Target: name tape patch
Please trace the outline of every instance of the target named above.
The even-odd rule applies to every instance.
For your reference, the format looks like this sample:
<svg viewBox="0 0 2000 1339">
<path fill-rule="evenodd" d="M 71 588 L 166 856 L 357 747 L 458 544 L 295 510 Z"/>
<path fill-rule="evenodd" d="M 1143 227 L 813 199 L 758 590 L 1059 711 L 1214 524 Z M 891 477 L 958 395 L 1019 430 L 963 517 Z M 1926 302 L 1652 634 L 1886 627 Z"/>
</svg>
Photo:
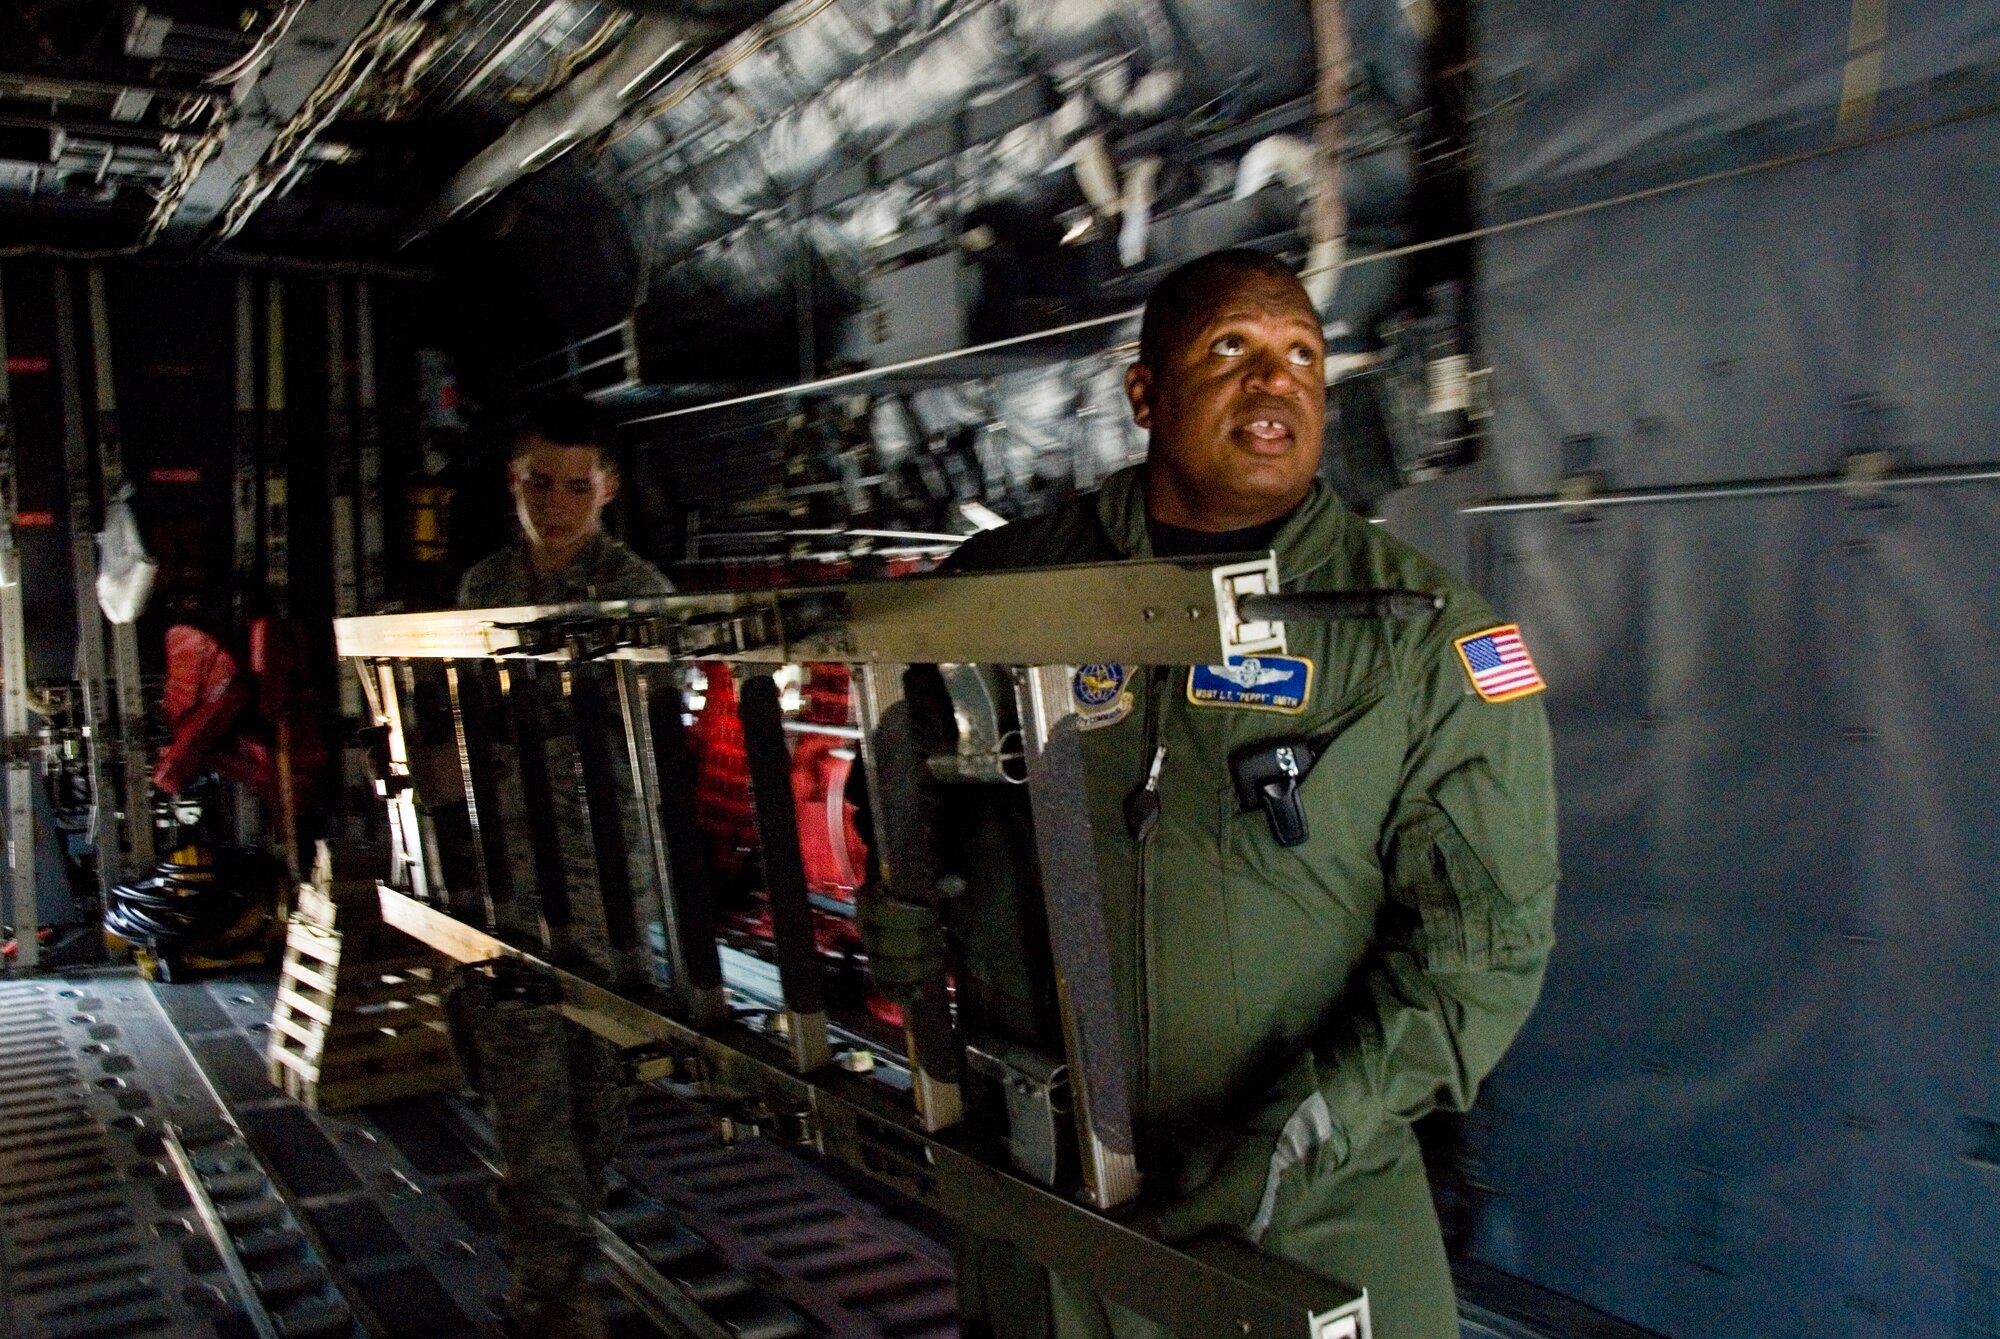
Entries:
<svg viewBox="0 0 2000 1339">
<path fill-rule="evenodd" d="M 1543 690 L 1546 686 L 1526 649 L 1517 624 L 1498 627 L 1457 639 L 1454 644 L 1473 688 L 1485 702 L 1496 703 L 1521 698 Z"/>
<path fill-rule="evenodd" d="M 1089 664 L 1076 667 L 1072 676 L 1072 695 L 1080 729 L 1087 730 L 1114 724 L 1126 718 L 1133 711 L 1134 697 L 1128 686 L 1133 668 L 1120 664 Z"/>
<path fill-rule="evenodd" d="M 1291 714 L 1302 713 L 1310 699 L 1314 668 L 1309 658 L 1285 655 L 1230 656 L 1223 664 L 1191 667 L 1186 694 L 1191 705 L 1206 707 L 1228 707 Z"/>
</svg>

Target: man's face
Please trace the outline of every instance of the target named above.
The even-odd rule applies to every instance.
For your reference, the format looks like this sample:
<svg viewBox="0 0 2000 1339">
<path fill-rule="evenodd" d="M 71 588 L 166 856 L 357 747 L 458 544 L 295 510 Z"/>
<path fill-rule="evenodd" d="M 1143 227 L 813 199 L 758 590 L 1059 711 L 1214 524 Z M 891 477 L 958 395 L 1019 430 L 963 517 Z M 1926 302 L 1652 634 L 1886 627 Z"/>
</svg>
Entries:
<svg viewBox="0 0 2000 1339">
<path fill-rule="evenodd" d="M 511 462 L 509 487 L 517 503 L 517 515 L 528 543 L 544 563 L 560 565 L 601 530 L 602 510 L 617 493 L 617 475 L 606 467 L 601 452 L 595 447 L 563 445 L 536 438 Z"/>
<path fill-rule="evenodd" d="M 1153 519 L 1209 532 L 1250 527 L 1286 514 L 1303 499 L 1318 468 L 1322 449 L 1325 345 L 1319 321 L 1301 287 L 1273 276 L 1251 273 L 1221 280 L 1211 289 L 1208 301 L 1183 324 L 1178 342 L 1160 352 L 1158 368 L 1139 363 L 1127 371 L 1127 391 L 1136 424 L 1149 431 L 1147 500 Z"/>
</svg>

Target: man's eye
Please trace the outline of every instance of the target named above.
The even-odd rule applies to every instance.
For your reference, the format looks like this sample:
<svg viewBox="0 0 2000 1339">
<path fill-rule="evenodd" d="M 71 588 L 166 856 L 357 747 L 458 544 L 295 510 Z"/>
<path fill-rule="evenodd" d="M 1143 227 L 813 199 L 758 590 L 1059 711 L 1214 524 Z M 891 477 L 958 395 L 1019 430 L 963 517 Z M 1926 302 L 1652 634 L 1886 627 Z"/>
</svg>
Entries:
<svg viewBox="0 0 2000 1339">
<path fill-rule="evenodd" d="M 1293 365 L 1301 367 L 1311 367 L 1316 361 L 1316 355 L 1314 350 L 1307 346 L 1300 345 L 1293 348 L 1289 354 L 1289 358 Z"/>
<path fill-rule="evenodd" d="M 1232 357 L 1239 356 L 1245 351 L 1246 345 L 1242 337 L 1237 335 L 1226 335 L 1217 339 L 1211 346 L 1211 351 L 1219 356 Z"/>
</svg>

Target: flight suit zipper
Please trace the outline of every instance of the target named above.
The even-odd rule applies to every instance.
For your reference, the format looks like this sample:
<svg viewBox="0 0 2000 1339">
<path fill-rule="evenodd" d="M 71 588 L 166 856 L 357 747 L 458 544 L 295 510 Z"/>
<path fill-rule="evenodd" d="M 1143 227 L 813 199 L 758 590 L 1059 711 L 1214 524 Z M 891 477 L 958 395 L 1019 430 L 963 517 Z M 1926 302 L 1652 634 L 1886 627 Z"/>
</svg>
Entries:
<svg viewBox="0 0 2000 1339">
<path fill-rule="evenodd" d="M 1139 847 L 1134 865 L 1136 885 L 1133 899 L 1134 993 L 1136 1055 L 1133 1112 L 1136 1117 L 1146 1112 L 1149 1104 L 1150 1054 L 1150 1031 L 1148 1015 L 1150 956 L 1147 934 L 1147 907 L 1153 828 L 1150 824 L 1143 834 L 1133 833 Z M 1163 747 L 1160 740 L 1163 690 L 1172 671 L 1168 666 L 1149 667 L 1144 720 L 1141 787 L 1158 797 L 1159 765 L 1163 760 Z"/>
</svg>

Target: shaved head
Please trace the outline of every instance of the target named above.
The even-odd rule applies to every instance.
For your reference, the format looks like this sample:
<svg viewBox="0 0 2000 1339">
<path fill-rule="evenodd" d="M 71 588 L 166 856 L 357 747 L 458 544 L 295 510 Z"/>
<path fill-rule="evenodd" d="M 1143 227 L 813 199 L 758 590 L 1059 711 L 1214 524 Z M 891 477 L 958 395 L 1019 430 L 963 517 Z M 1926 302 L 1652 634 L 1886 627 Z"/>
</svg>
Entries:
<svg viewBox="0 0 2000 1339">
<path fill-rule="evenodd" d="M 585 448 L 596 451 L 608 467 L 612 462 L 605 445 L 599 413 L 594 405 L 582 396 L 554 395 L 534 402 L 518 415 L 512 425 L 512 455 L 518 458 L 538 443 Z"/>
<path fill-rule="evenodd" d="M 1208 253 L 1171 270 L 1153 289 L 1144 308 L 1139 339 L 1139 361 L 1157 369 L 1166 355 L 1184 342 L 1192 325 L 1205 320 L 1214 305 L 1245 279 L 1254 276 L 1295 288 L 1300 300 L 1310 310 L 1311 300 L 1293 270 L 1281 261 L 1265 253 L 1242 247 Z"/>
<path fill-rule="evenodd" d="M 1144 484 L 1149 518 L 1183 528 L 1214 532 L 1249 528 L 1282 517 L 1298 506 L 1310 489 L 1321 455 L 1325 407 L 1325 346 L 1320 320 L 1302 284 L 1288 267 L 1261 252 L 1232 250 L 1210 254 L 1172 271 L 1155 290 L 1143 317 L 1140 360 L 1127 370 L 1126 390 L 1136 424 L 1150 434 Z"/>
</svg>

